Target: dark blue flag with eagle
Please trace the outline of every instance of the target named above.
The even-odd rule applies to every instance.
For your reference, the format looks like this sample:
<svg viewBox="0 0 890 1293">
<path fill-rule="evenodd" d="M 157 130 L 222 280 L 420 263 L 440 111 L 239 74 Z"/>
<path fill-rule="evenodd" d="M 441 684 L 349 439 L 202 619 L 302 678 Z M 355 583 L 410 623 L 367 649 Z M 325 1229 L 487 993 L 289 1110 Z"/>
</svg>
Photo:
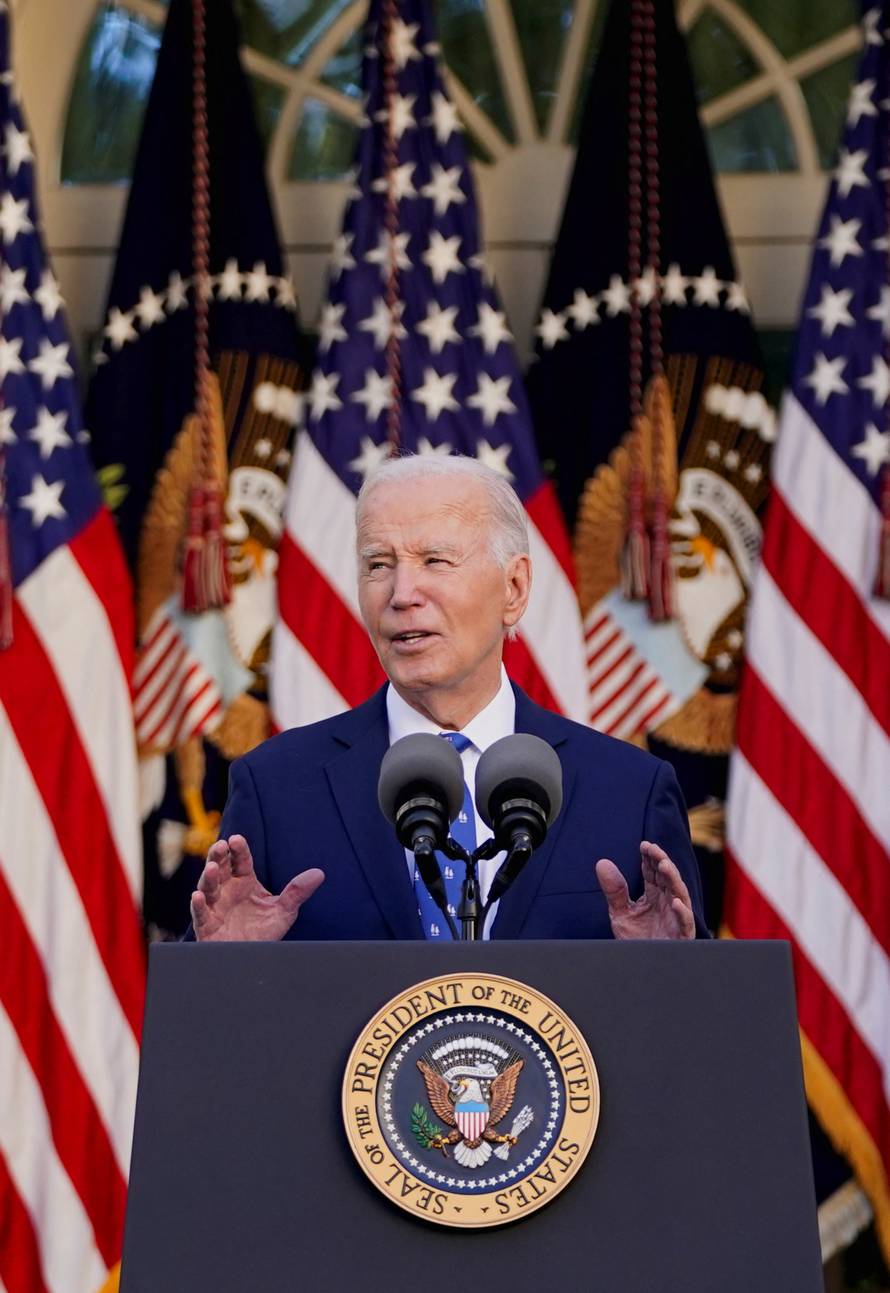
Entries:
<svg viewBox="0 0 890 1293">
<path fill-rule="evenodd" d="M 761 392 L 763 373 L 747 300 L 724 231 L 696 103 L 688 58 L 670 0 L 622 0 L 611 7 L 583 121 L 578 153 L 537 329 L 537 351 L 527 382 L 542 456 L 551 464 L 561 501 L 572 530 L 587 644 L 590 722 L 624 739 L 644 741 L 675 765 L 690 807 L 712 927 L 720 921 L 722 812 L 748 592 L 757 552 L 775 418 Z"/>
<path fill-rule="evenodd" d="M 300 413 L 301 354 L 294 289 L 283 268 L 248 84 L 239 59 L 239 34 L 229 0 L 172 0 L 147 109 L 87 405 L 95 462 L 118 524 L 136 581 L 138 646 L 134 700 L 147 810 L 146 916 L 150 924 L 174 933 L 188 922 L 188 897 L 225 797 L 225 760 L 238 756 L 267 736 L 266 669 L 274 615 L 277 553 L 294 430 Z M 196 550 L 215 544 L 220 563 L 215 587 L 190 589 L 189 562 Z M 194 861 L 181 867 L 183 852 Z"/>
</svg>

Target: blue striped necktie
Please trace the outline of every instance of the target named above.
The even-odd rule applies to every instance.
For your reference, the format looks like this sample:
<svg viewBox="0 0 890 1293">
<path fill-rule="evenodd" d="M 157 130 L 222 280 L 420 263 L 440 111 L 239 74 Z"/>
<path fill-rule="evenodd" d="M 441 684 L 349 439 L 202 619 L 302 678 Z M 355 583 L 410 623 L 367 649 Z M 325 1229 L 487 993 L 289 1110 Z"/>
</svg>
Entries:
<svg viewBox="0 0 890 1293">
<path fill-rule="evenodd" d="M 451 940 L 451 935 L 439 909 L 429 895 L 415 867 L 414 880 L 419 912 L 425 937 L 431 940 Z M 463 804 L 459 814 L 451 826 L 451 836 L 471 854 L 476 846 L 476 830 L 473 803 L 469 788 L 465 778 Z M 463 863 L 450 860 L 437 851 L 436 856 L 444 878 L 449 911 L 456 923 L 465 868 Z M 450 741 L 459 755 L 473 744 L 470 739 L 460 732 L 449 732 L 439 734 L 445 739 Z"/>
</svg>

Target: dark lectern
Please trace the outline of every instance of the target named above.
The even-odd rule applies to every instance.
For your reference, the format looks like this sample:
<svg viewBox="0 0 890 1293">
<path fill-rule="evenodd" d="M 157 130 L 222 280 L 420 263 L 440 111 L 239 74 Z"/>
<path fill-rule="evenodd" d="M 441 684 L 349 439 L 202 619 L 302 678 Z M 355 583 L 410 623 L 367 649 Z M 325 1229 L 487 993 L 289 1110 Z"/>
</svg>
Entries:
<svg viewBox="0 0 890 1293">
<path fill-rule="evenodd" d="M 122 1293 L 223 1293 L 422 1289 L 426 1293 L 478 1286 L 490 1293 L 548 1287 L 622 1293 L 816 1293 L 822 1282 L 788 947 L 781 944 L 470 943 L 161 945 L 152 948 L 122 1274 Z M 358 1034 L 386 1001 L 432 975 L 489 972 L 525 982 L 557 1003 L 583 1032 L 598 1068 L 602 1101 L 598 1132 L 580 1173 L 553 1202 L 523 1219 L 496 1229 L 454 1230 L 429 1224 L 393 1206 L 367 1181 L 350 1151 L 340 1112 L 340 1090 L 346 1060 Z"/>
</svg>

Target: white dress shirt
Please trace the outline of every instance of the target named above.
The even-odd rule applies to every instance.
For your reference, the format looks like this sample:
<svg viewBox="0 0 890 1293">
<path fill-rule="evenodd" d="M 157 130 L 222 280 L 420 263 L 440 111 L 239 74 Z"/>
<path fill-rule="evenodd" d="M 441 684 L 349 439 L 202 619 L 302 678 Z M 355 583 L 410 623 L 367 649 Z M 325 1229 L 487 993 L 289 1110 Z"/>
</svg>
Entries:
<svg viewBox="0 0 890 1293">
<path fill-rule="evenodd" d="M 499 739 L 515 731 L 515 695 L 502 665 L 500 688 L 488 705 L 463 727 L 462 732 L 472 743 L 460 755 L 463 766 L 464 777 L 474 803 L 477 846 L 492 835 L 492 831 L 483 823 L 475 807 L 475 773 L 481 754 Z M 417 733 L 441 734 L 442 728 L 415 710 L 389 684 L 386 695 L 386 703 L 390 745 L 405 736 Z M 503 850 L 493 858 L 478 862 L 480 900 L 484 903 L 493 878 L 505 857 Z M 496 902 L 486 920 L 483 937 L 487 939 L 498 907 Z M 412 885 L 414 881 L 414 856 L 406 849 L 406 858 Z"/>
</svg>

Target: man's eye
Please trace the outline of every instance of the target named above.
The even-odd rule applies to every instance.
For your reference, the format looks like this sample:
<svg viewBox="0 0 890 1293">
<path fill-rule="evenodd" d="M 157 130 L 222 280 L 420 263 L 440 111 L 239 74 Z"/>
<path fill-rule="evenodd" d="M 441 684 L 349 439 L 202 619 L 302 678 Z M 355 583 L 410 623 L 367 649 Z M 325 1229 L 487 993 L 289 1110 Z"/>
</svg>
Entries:
<svg viewBox="0 0 890 1293">
<path fill-rule="evenodd" d="M 448 564 L 447 559 L 439 556 L 431 556 L 426 558 L 426 565 L 435 564 Z"/>
</svg>

